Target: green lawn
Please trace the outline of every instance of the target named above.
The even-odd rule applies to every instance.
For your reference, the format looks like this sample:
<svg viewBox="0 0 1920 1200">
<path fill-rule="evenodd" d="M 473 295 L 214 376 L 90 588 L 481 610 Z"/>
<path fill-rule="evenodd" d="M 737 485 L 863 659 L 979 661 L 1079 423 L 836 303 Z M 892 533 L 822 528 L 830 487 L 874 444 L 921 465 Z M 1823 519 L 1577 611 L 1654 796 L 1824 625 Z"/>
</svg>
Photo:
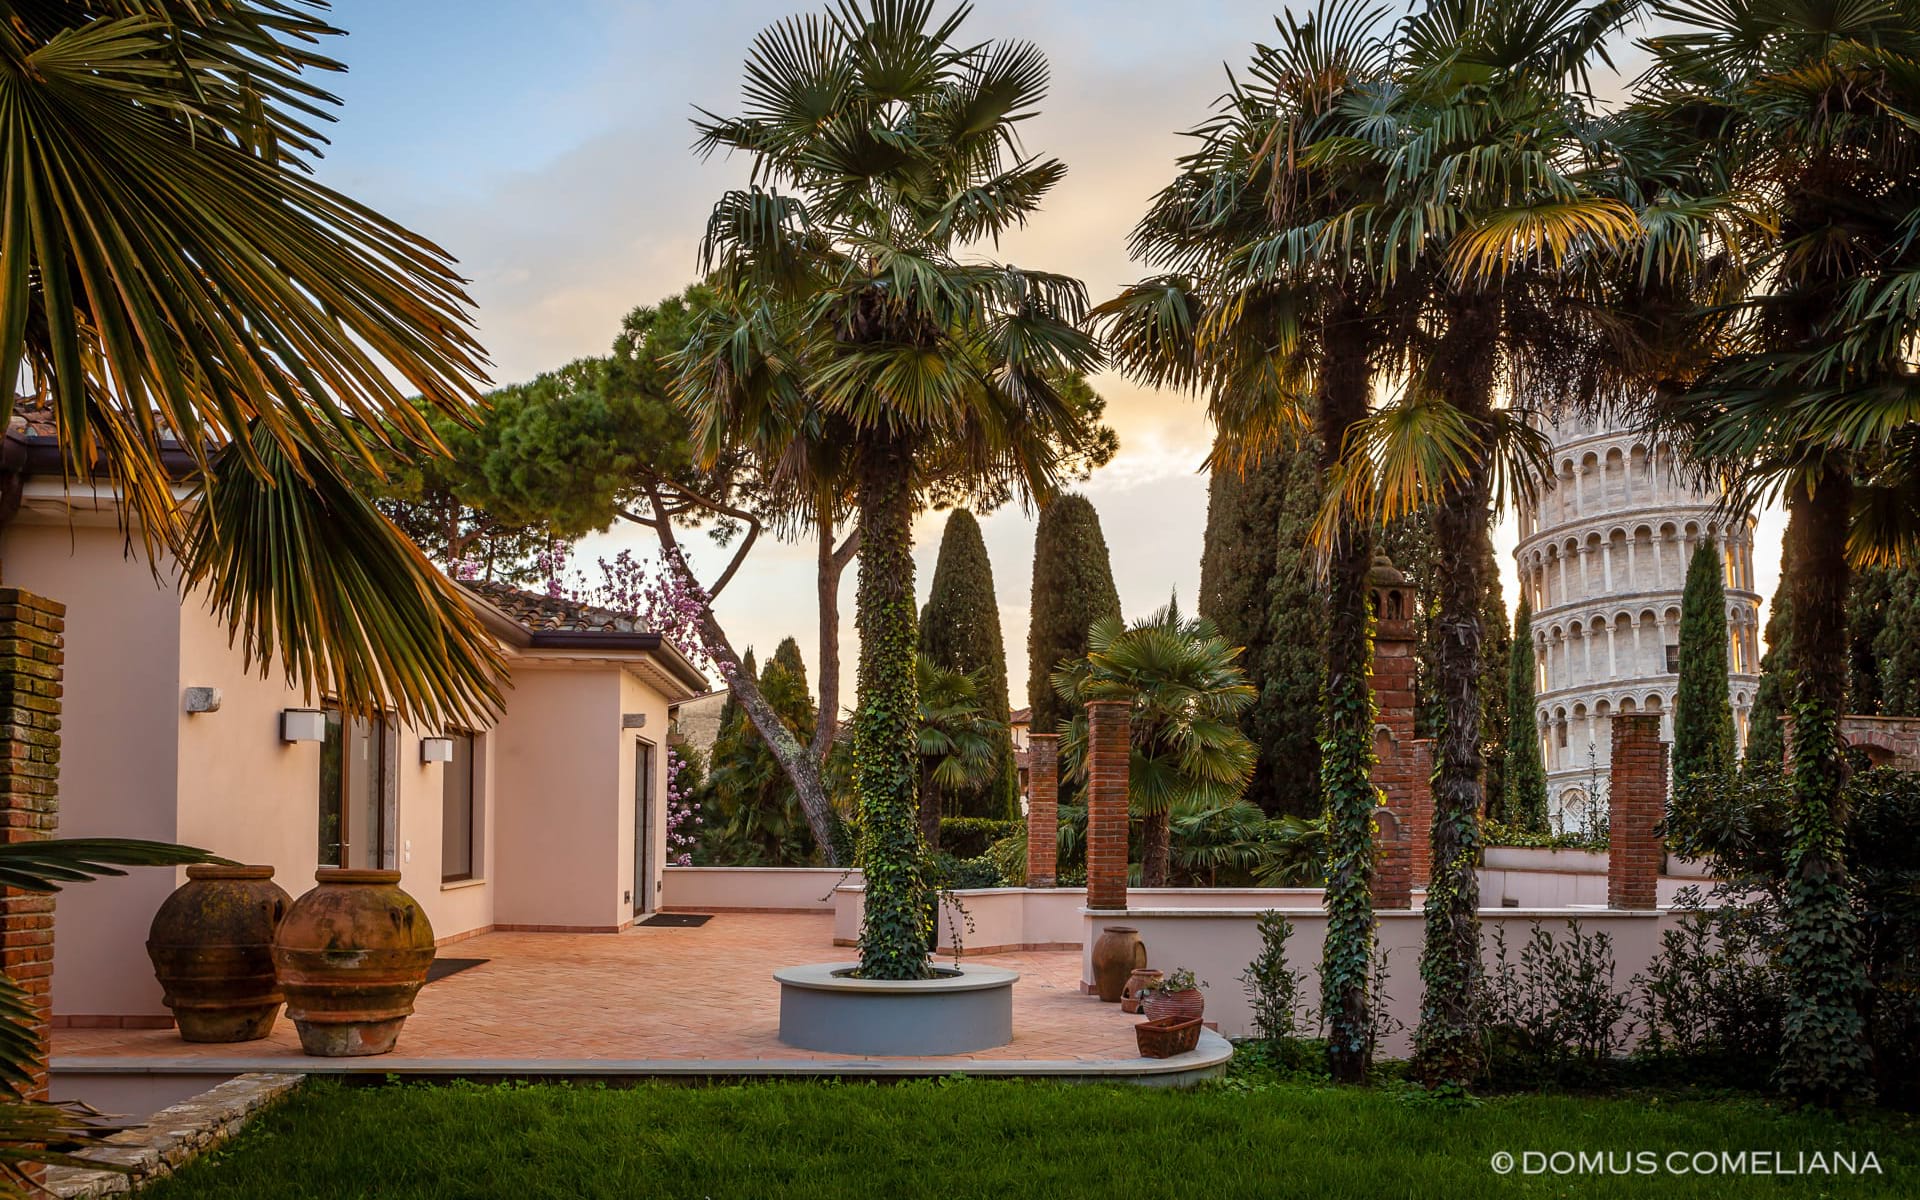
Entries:
<svg viewBox="0 0 1920 1200">
<path fill-rule="evenodd" d="M 1392 1091 L 1358 1091 L 1308 1083 L 1224 1084 L 1187 1092 L 957 1079 L 883 1085 L 784 1082 L 700 1087 L 653 1085 L 624 1089 L 558 1086 L 344 1087 L 319 1080 L 255 1124 L 230 1147 L 143 1194 L 154 1200 L 230 1197 L 251 1200 L 485 1197 L 646 1200 L 670 1197 L 920 1197 L 1259 1198 L 1566 1196 L 1920 1196 L 1920 1121 L 1883 1112 L 1847 1124 L 1818 1113 L 1794 1114 L 1745 1098 L 1513 1096 L 1446 1108 Z M 1495 1151 L 1771 1151 L 1790 1161 L 1799 1151 L 1874 1150 L 1884 1173 L 1861 1176 L 1498 1176 L 1488 1166 Z"/>
</svg>

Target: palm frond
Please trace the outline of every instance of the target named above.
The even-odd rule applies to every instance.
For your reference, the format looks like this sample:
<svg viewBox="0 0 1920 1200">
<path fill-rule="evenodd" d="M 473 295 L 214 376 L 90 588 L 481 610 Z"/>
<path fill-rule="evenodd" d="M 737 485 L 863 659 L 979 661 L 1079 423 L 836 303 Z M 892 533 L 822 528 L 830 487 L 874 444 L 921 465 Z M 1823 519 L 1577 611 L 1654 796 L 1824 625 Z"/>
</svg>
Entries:
<svg viewBox="0 0 1920 1200">
<path fill-rule="evenodd" d="M 291 447 L 262 438 L 230 447 L 214 462 L 191 520 L 182 557 L 186 587 L 203 593 L 245 651 L 247 665 L 265 673 L 274 663 L 312 699 L 330 696 L 355 713 L 392 709 L 406 722 L 432 726 L 487 721 L 498 709 L 505 664 L 495 644 L 456 589 L 391 522 L 339 475 L 332 459 L 297 440 Z M 239 461 L 246 445 L 263 468 L 250 471 Z"/>
</svg>

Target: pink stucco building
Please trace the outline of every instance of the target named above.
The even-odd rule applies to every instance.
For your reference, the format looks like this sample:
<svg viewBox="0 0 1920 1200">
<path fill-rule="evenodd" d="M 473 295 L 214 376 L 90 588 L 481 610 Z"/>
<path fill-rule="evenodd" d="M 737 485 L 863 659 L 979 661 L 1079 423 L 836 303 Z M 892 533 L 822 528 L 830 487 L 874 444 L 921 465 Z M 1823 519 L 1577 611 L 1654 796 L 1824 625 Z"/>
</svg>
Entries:
<svg viewBox="0 0 1920 1200">
<path fill-rule="evenodd" d="M 165 563 L 157 574 L 127 544 L 109 489 L 62 480 L 50 437 L 18 420 L 3 442 L 11 518 L 0 524 L 0 566 L 5 582 L 63 602 L 67 608 L 63 744 L 59 779 L 60 835 L 137 837 L 193 844 L 241 862 L 274 865 L 279 883 L 298 896 L 323 864 L 398 868 L 443 943 L 493 929 L 619 930 L 658 905 L 666 849 L 665 752 L 670 706 L 705 691 L 708 684 L 675 646 L 620 615 L 487 584 L 469 587 L 474 605 L 511 664 L 504 711 L 485 729 L 424 729 L 350 720 L 272 676 L 250 671 L 199 597 L 180 594 Z M 56 1025 L 159 1024 L 167 1017 L 143 948 L 150 918 L 185 873 L 144 869 L 64 891 L 58 899 L 53 1003 Z"/>
</svg>

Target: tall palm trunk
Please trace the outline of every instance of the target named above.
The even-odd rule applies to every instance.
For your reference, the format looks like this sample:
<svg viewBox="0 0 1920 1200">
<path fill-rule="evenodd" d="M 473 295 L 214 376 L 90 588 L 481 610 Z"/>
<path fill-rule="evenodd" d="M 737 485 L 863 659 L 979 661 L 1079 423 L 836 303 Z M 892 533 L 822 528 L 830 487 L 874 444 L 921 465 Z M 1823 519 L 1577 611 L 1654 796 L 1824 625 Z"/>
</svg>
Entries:
<svg viewBox="0 0 1920 1200">
<path fill-rule="evenodd" d="M 1854 486 L 1844 464 L 1828 464 L 1812 484 L 1795 486 L 1789 494 L 1788 562 L 1794 567 L 1789 637 L 1795 663 L 1792 710 L 1790 810 L 1785 909 L 1787 936 L 1782 956 L 1789 985 L 1780 1070 L 1781 1081 L 1792 1096 L 1833 1105 L 1868 1093 L 1870 1062 L 1860 1004 L 1865 988 L 1859 932 L 1848 897 L 1844 851 L 1846 770 L 1837 724 L 1845 699 L 1846 609 L 1851 575 L 1845 552 Z"/>
<path fill-rule="evenodd" d="M 1328 825 L 1325 903 L 1329 917 L 1322 962 L 1322 1007 L 1327 1023 L 1329 1068 L 1336 1081 L 1363 1082 L 1374 1044 L 1368 1000 L 1368 981 L 1375 927 L 1371 888 L 1374 865 L 1372 823 L 1379 796 L 1371 780 L 1375 710 L 1369 679 L 1372 669 L 1373 629 L 1368 580 L 1373 554 L 1372 528 L 1364 521 L 1343 517 L 1330 550 L 1328 569 L 1327 658 L 1323 697 L 1321 780 Z M 1368 333 L 1358 306 L 1351 306 L 1330 323 L 1318 417 L 1323 469 L 1330 470 L 1339 460 L 1349 430 L 1367 415 L 1370 378 Z"/>
<path fill-rule="evenodd" d="M 1432 790 L 1431 877 L 1425 905 L 1425 934 L 1421 964 L 1424 994 L 1415 1040 L 1414 1074 L 1428 1084 L 1468 1084 L 1479 1074 L 1480 1048 L 1475 1000 L 1481 970 L 1477 863 L 1480 846 L 1479 815 L 1483 808 L 1482 649 L 1487 557 L 1478 551 L 1487 539 L 1491 516 L 1487 473 L 1477 467 L 1452 483 L 1434 511 L 1434 540 L 1444 551 L 1436 557 L 1437 596 L 1435 679 L 1442 712 Z M 1479 433 L 1490 416 L 1497 338 L 1498 301 L 1475 296 L 1460 303 L 1431 367 L 1435 385 Z"/>
<path fill-rule="evenodd" d="M 1142 822 L 1142 859 L 1141 886 L 1145 888 L 1159 888 L 1168 886 L 1170 871 L 1170 810 L 1164 809 L 1144 816 Z"/>
<path fill-rule="evenodd" d="M 859 466 L 858 500 L 861 543 L 856 620 L 861 639 L 854 744 L 861 825 L 859 862 L 865 875 L 864 914 L 860 947 L 862 977 L 878 979 L 916 979 L 926 976 L 931 934 L 918 815 L 917 677 L 916 672 L 917 628 L 911 548 L 912 488 L 912 441 L 897 434 L 874 436 L 863 449 Z"/>
</svg>

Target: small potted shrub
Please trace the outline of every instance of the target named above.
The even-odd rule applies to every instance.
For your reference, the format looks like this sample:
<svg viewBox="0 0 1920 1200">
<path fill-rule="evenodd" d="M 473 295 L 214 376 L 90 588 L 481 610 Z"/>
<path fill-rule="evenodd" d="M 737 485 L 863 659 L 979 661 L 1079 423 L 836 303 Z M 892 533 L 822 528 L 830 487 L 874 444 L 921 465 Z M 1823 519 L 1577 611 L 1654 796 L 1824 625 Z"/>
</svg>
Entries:
<svg viewBox="0 0 1920 1200">
<path fill-rule="evenodd" d="M 1166 974 L 1164 978 L 1141 989 L 1142 1010 L 1149 1020 L 1157 1022 L 1170 1019 L 1181 1021 L 1201 1018 L 1204 1010 L 1204 998 L 1199 988 L 1206 986 L 1205 981 L 1197 981 L 1193 972 L 1186 968 L 1176 968 Z"/>
</svg>

